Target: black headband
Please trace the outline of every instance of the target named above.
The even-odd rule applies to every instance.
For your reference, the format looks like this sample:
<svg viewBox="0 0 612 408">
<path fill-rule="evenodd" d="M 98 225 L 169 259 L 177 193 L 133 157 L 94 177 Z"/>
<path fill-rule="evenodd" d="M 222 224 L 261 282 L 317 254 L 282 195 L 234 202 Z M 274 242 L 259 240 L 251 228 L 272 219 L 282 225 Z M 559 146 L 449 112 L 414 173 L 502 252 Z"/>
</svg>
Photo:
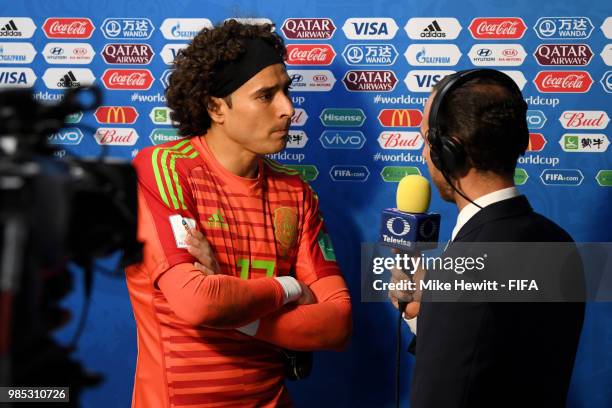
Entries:
<svg viewBox="0 0 612 408">
<path fill-rule="evenodd" d="M 224 97 L 230 94 L 263 69 L 271 65 L 279 63 L 284 63 L 283 59 L 271 44 L 260 38 L 251 38 L 244 41 L 245 52 L 237 59 L 216 68 L 211 89 L 211 95 L 217 97 Z"/>
</svg>

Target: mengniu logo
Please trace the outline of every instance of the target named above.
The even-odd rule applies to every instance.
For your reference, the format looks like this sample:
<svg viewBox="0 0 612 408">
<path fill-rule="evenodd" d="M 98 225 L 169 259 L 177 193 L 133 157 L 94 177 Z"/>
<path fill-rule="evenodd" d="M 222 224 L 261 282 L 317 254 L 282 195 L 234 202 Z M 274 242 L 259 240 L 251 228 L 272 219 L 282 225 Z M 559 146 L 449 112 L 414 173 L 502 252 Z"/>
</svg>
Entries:
<svg viewBox="0 0 612 408">
<path fill-rule="evenodd" d="M 470 32 L 475 39 L 507 40 L 512 39 L 518 39 L 522 38 L 527 28 L 522 18 L 514 17 L 480 17 L 472 20 L 469 29 Z"/>
<path fill-rule="evenodd" d="M 394 38 L 399 28 L 393 18 L 378 18 L 370 17 L 368 18 L 348 18 L 342 28 L 342 29 L 348 39 L 357 40 L 390 40 Z"/>
<path fill-rule="evenodd" d="M 361 182 L 365 182 L 368 178 L 370 173 L 367 167 L 362 165 L 336 165 L 331 168 L 329 173 L 330 177 L 333 181 L 344 181 Z"/>
<path fill-rule="evenodd" d="M 287 18 L 283 24 L 281 30 L 286 38 L 293 40 L 328 39 L 332 38 L 336 28 L 332 20 L 328 18 Z"/>
<path fill-rule="evenodd" d="M 529 143 L 527 149 L 527 151 L 532 152 L 538 152 L 542 151 L 547 142 L 543 134 L 539 133 L 529 133 Z"/>
<path fill-rule="evenodd" d="M 107 69 L 102 76 L 102 80 L 106 88 L 112 90 L 148 90 L 152 85 L 154 78 L 150 71 L 146 69 Z"/>
<path fill-rule="evenodd" d="M 605 111 L 564 111 L 559 118 L 562 126 L 566 129 L 577 129 L 594 130 L 605 129 L 609 123 L 610 119 Z"/>
<path fill-rule="evenodd" d="M 306 133 L 302 130 L 289 130 L 287 137 L 287 141 L 286 148 L 304 148 L 308 141 L 308 137 Z"/>
<path fill-rule="evenodd" d="M 344 130 L 326 130 L 321 135 L 319 139 L 324 149 L 361 149 L 366 141 L 364 134 L 360 131 Z"/>
<path fill-rule="evenodd" d="M 49 144 L 56 145 L 76 145 L 80 144 L 83 138 L 83 134 L 79 128 L 74 127 L 70 128 L 66 128 L 56 133 L 49 135 L 47 139 Z"/>
<path fill-rule="evenodd" d="M 564 151 L 572 153 L 575 152 L 600 153 L 606 152 L 610 143 L 606 135 L 604 134 L 564 134 L 560 139 L 559 143 Z"/>
<path fill-rule="evenodd" d="M 89 18 L 57 18 L 53 17 L 46 20 L 43 25 L 42 28 L 46 36 L 53 39 L 87 39 L 91 37 L 95 27 Z"/>
<path fill-rule="evenodd" d="M 394 72 L 389 70 L 349 70 L 345 75 L 342 80 L 347 90 L 353 92 L 357 91 L 366 92 L 388 92 L 393 91 L 397 83 L 397 78 Z"/>
<path fill-rule="evenodd" d="M 330 65 L 333 61 L 336 55 L 334 50 L 329 44 L 287 44 L 286 61 L 287 65 Z"/>
<path fill-rule="evenodd" d="M 546 66 L 584 66 L 589 64 L 593 56 L 593 52 L 588 44 L 540 44 L 534 53 L 534 56 L 539 65 Z"/>
<path fill-rule="evenodd" d="M 533 81 L 539 91 L 543 93 L 584 93 L 588 92 L 593 82 L 593 81 L 588 71 L 540 71 Z"/>
<path fill-rule="evenodd" d="M 540 17 L 537 21 L 534 27 L 535 32 L 540 39 L 557 39 L 561 40 L 566 39 L 584 39 L 589 38 L 594 27 L 590 19 L 586 17 Z"/>
<path fill-rule="evenodd" d="M 135 144 L 138 139 L 138 134 L 135 129 L 131 128 L 105 128 L 98 128 L 94 136 L 96 142 L 100 145 L 110 145 L 131 146 Z"/>
<path fill-rule="evenodd" d="M 420 110 L 412 109 L 384 109 L 379 112 L 378 119 L 380 124 L 385 127 L 419 127 L 423 118 L 422 112 Z"/>
<path fill-rule="evenodd" d="M 126 44 L 115 43 L 111 44 L 106 44 L 102 52 L 102 56 L 107 64 L 148 65 L 155 54 L 154 54 L 153 50 L 149 44 Z"/>
<path fill-rule="evenodd" d="M 342 55 L 347 65 L 355 66 L 356 65 L 393 65 L 398 55 L 396 48 L 390 44 L 348 44 L 343 51 Z"/>
<path fill-rule="evenodd" d="M 113 40 L 145 40 L 150 38 L 154 30 L 154 26 L 148 18 L 106 18 L 101 26 L 101 30 L 105 38 Z"/>
<path fill-rule="evenodd" d="M 544 113 L 540 110 L 528 110 L 527 113 L 526 118 L 528 129 L 539 129 L 543 128 L 544 124 L 545 124 L 547 119 Z"/>
<path fill-rule="evenodd" d="M 584 178 L 584 177 L 581 171 L 577 169 L 546 169 L 541 173 L 540 178 L 543 184 L 547 185 L 560 186 L 577 186 L 581 184 Z"/>
<path fill-rule="evenodd" d="M 139 115 L 136 109 L 131 106 L 100 106 L 95 111 L 94 115 L 98 123 L 107 124 L 131 124 L 135 123 Z"/>
</svg>

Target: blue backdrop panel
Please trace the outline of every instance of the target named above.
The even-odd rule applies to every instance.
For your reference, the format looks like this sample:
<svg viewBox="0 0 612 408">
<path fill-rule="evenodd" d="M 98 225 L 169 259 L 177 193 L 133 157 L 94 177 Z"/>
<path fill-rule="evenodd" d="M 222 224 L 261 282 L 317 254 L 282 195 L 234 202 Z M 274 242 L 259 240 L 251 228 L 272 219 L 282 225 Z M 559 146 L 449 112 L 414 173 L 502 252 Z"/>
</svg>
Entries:
<svg viewBox="0 0 612 408">
<path fill-rule="evenodd" d="M 0 85 L 33 86 L 38 99 L 54 101 L 68 84 L 93 82 L 105 88 L 105 105 L 129 107 L 123 111 L 108 109 L 74 118 L 74 127 L 51 138 L 68 152 L 83 156 L 96 156 L 107 143 L 109 155 L 129 159 L 143 147 L 175 137 L 165 112 L 163 94 L 173 54 L 202 26 L 232 17 L 270 19 L 290 47 L 290 73 L 295 80 L 292 96 L 297 110 L 290 146 L 275 159 L 299 167 L 319 194 L 322 208 L 353 298 L 354 336 L 345 353 L 317 353 L 312 378 L 289 386 L 298 407 L 381 407 L 393 405 L 394 341 L 394 311 L 389 304 L 360 303 L 359 243 L 376 240 L 380 209 L 393 205 L 397 178 L 407 173 L 427 173 L 421 156 L 422 140 L 415 134 L 429 86 L 450 71 L 486 65 L 508 71 L 519 84 L 530 107 L 531 143 L 529 152 L 520 161 L 516 180 L 537 211 L 555 220 L 579 241 L 611 241 L 612 158 L 608 135 L 612 84 L 612 6 L 603 0 L 565 2 L 551 1 L 411 1 L 261 1 L 257 2 L 128 0 L 71 1 L 5 1 L 0 1 Z M 77 354 L 90 370 L 105 373 L 106 383 L 83 394 L 83 407 L 129 406 L 136 355 L 136 332 L 125 281 L 98 274 L 95 278 L 92 305 Z M 570 407 L 612 407 L 612 305 L 605 303 L 589 304 L 569 398 Z M 457 215 L 455 207 L 433 196 L 431 209 L 442 214 L 441 240 L 448 240 Z M 66 303 L 78 314 L 83 301 L 79 284 Z M 404 394 L 408 393 L 412 358 L 403 358 Z M 74 329 L 74 323 L 59 334 L 66 340 Z"/>
</svg>

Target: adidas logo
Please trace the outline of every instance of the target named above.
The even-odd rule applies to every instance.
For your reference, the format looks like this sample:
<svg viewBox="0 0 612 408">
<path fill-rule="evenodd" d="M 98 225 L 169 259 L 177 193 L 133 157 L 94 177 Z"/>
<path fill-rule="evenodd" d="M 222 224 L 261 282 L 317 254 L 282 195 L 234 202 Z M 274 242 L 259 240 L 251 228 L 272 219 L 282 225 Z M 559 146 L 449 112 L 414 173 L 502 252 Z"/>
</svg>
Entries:
<svg viewBox="0 0 612 408">
<path fill-rule="evenodd" d="M 217 211 L 211 215 L 208 219 L 208 226 L 213 229 L 225 229 L 225 230 L 229 229 L 229 226 L 225 220 L 223 214 L 222 214 L 220 209 L 217 209 Z"/>
<path fill-rule="evenodd" d="M 62 78 L 60 78 L 57 84 L 58 87 L 68 88 L 79 87 L 81 83 L 77 81 L 77 79 L 72 71 L 68 71 Z"/>
<path fill-rule="evenodd" d="M 438 20 L 434 20 L 421 32 L 420 37 L 425 38 L 444 38 L 446 37 L 446 33 L 442 31 L 441 27 L 440 26 L 437 21 Z"/>
<path fill-rule="evenodd" d="M 0 27 L 0 36 L 3 37 L 20 37 L 23 35 L 22 34 L 17 27 L 14 21 L 10 20 L 4 27 Z"/>
</svg>

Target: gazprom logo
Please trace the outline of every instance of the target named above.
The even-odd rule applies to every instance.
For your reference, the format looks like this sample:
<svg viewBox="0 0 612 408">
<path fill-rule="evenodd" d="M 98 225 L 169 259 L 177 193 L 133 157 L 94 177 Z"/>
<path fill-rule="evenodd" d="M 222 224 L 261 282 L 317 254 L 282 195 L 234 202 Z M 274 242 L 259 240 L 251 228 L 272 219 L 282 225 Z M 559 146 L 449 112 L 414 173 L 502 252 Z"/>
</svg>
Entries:
<svg viewBox="0 0 612 408">
<path fill-rule="evenodd" d="M 526 118 L 528 127 L 528 129 L 532 130 L 537 129 L 542 129 L 547 119 L 544 113 L 540 110 L 528 110 Z"/>
<path fill-rule="evenodd" d="M 83 134 L 79 128 L 74 127 L 72 128 L 67 128 L 55 133 L 48 136 L 48 143 L 54 145 L 77 145 L 81 143 L 83 136 Z"/>
<path fill-rule="evenodd" d="M 322 145 L 325 149 L 361 149 L 366 141 L 364 134 L 360 131 L 352 131 L 344 130 L 346 131 L 334 130 L 326 130 L 321 134 L 320 141 Z"/>
</svg>

